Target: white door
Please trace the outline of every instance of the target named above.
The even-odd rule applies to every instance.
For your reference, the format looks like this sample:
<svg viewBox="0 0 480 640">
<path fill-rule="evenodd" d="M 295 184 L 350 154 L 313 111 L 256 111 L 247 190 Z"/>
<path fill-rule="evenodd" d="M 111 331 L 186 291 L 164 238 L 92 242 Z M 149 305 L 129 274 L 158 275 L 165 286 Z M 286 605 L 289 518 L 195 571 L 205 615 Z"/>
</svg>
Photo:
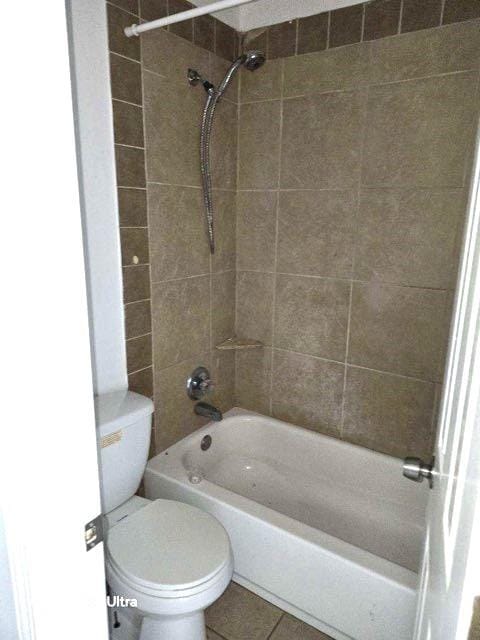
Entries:
<svg viewBox="0 0 480 640">
<path fill-rule="evenodd" d="M 480 174 L 479 143 L 477 139 L 476 159 L 468 209 L 464 247 L 459 276 L 446 376 L 435 451 L 434 480 L 428 507 L 426 543 L 418 603 L 415 640 L 466 640 L 471 617 L 473 596 L 480 594 L 480 533 L 478 520 L 480 511 L 480 228 Z"/>
<path fill-rule="evenodd" d="M 11 23 L 1 39 L 3 100 L 1 121 L 2 183 L 0 202 L 2 213 L 1 290 L 2 394 L 0 432 L 0 636 L 1 640 L 107 640 L 103 544 L 86 552 L 84 525 L 100 513 L 100 502 L 84 262 L 65 6 L 63 2 L 17 4 Z"/>
</svg>

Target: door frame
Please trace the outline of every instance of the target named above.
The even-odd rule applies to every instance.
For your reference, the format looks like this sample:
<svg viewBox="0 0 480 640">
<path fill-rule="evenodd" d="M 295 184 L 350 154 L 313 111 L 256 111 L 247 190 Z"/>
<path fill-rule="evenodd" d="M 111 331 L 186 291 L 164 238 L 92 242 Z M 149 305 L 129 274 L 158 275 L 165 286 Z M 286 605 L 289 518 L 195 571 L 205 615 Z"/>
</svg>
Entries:
<svg viewBox="0 0 480 640">
<path fill-rule="evenodd" d="M 65 3 L 55 2 L 46 7 L 41 3 L 29 3 L 16 7 L 14 19 L 0 41 L 4 61 L 2 81 L 8 92 L 0 125 L 2 129 L 2 150 L 7 160 L 2 167 L 2 250 L 1 291 L 6 303 L 2 317 L 2 371 L 4 378 L 0 456 L 0 634 L 3 640 L 39 640 L 108 638 L 103 543 L 86 553 L 84 525 L 101 513 L 84 254 L 68 39 Z"/>
</svg>

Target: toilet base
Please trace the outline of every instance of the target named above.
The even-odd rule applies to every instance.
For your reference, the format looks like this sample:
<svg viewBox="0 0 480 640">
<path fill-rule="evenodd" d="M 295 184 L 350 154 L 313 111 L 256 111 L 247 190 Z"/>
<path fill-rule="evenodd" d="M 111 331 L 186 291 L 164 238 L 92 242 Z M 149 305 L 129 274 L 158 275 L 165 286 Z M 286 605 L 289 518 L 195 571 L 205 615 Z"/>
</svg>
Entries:
<svg viewBox="0 0 480 640">
<path fill-rule="evenodd" d="M 155 618 L 149 617 L 144 617 L 142 621 L 141 631 L 139 640 L 206 640 L 206 632 L 204 612 L 203 610 L 182 616 L 168 616 Z"/>
</svg>

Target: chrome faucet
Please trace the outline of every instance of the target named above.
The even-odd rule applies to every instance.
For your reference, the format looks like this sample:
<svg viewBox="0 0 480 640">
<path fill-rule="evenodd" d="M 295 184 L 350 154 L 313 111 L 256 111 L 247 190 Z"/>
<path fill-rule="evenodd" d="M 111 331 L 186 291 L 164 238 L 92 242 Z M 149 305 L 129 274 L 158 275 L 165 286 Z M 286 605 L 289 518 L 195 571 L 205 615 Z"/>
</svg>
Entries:
<svg viewBox="0 0 480 640">
<path fill-rule="evenodd" d="M 194 408 L 194 413 L 200 416 L 206 417 L 214 421 L 221 421 L 223 418 L 222 412 L 215 407 L 207 403 L 203 402 L 198 402 Z"/>
</svg>

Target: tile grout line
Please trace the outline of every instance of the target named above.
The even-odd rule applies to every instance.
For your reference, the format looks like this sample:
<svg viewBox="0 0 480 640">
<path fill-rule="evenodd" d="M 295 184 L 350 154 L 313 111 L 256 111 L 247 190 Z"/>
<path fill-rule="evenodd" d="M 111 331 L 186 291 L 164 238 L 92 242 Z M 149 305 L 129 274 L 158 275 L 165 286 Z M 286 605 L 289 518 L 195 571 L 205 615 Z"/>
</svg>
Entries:
<svg viewBox="0 0 480 640">
<path fill-rule="evenodd" d="M 279 626 L 286 615 L 286 612 L 280 609 L 282 612 L 278 620 L 271 631 L 265 639 L 266 640 L 271 640 L 276 630 Z"/>
<path fill-rule="evenodd" d="M 155 381 L 155 358 L 154 325 L 153 300 L 152 263 L 152 256 L 153 256 L 150 232 L 151 226 L 151 220 L 150 209 L 148 201 L 147 178 L 148 174 L 146 149 L 147 145 L 147 136 L 144 76 L 143 70 L 144 66 L 143 59 L 143 46 L 141 40 L 140 45 L 140 65 L 142 104 L 142 119 L 144 138 L 144 166 L 146 189 L 145 187 L 146 197 L 147 233 L 147 237 L 149 252 L 149 266 L 148 264 L 150 299 L 151 344 L 151 350 L 152 360 L 151 364 L 152 384 L 152 394 L 155 412 L 156 408 L 155 403 L 156 396 Z M 155 420 L 153 416 L 152 423 L 153 451 L 158 454 L 156 441 L 157 425 Z M 139 12 L 141 11 L 140 2 L 139 4 Z"/>
<path fill-rule="evenodd" d="M 275 225 L 274 265 L 274 274 L 272 280 L 273 291 L 272 294 L 271 344 L 270 370 L 269 393 L 269 409 L 271 416 L 273 413 L 273 384 L 275 334 L 276 300 L 277 271 L 278 253 L 279 214 L 280 210 L 281 163 L 282 157 L 283 129 L 283 104 L 284 82 L 284 68 L 285 64 L 282 59 L 281 66 L 281 94 L 280 107 L 279 130 L 278 170 L 277 179 Z"/>
<path fill-rule="evenodd" d="M 442 0 L 441 3 L 440 21 L 440 25 L 438 26 L 443 26 L 445 8 L 446 4 L 446 0 Z"/>
<path fill-rule="evenodd" d="M 142 338 L 146 337 L 150 335 L 150 336 L 152 335 L 152 331 L 149 331 L 143 334 L 139 334 L 138 336 L 133 336 L 129 338 L 126 338 L 126 342 L 128 342 Z M 131 304 L 133 303 L 128 303 Z"/>
<path fill-rule="evenodd" d="M 236 170 L 235 216 L 235 286 L 234 297 L 235 301 L 234 318 L 234 335 L 237 336 L 238 318 L 238 232 L 238 223 L 239 201 L 238 197 L 240 180 L 240 155 L 241 151 L 240 142 L 240 128 L 243 76 L 241 71 L 238 79 L 238 91 L 237 96 L 238 100 L 237 107 L 237 121 L 236 125 L 237 147 Z M 234 357 L 234 404 L 237 405 L 237 380 L 239 352 L 235 352 Z"/>
<path fill-rule="evenodd" d="M 348 364 L 351 334 L 351 322 L 352 316 L 354 279 L 356 263 L 357 240 L 360 216 L 360 209 L 362 185 L 362 174 L 365 149 L 368 110 L 369 88 L 367 88 L 362 97 L 362 109 L 363 109 L 361 126 L 358 134 L 359 154 L 358 172 L 356 190 L 356 203 L 355 214 L 353 218 L 352 230 L 353 232 L 351 250 L 352 250 L 351 261 L 351 270 L 348 313 L 346 333 L 345 356 L 345 363 L 340 424 L 340 438 L 343 439 L 344 435 L 345 414 L 346 404 Z"/>
<path fill-rule="evenodd" d="M 413 289 L 421 291 L 428 291 L 442 293 L 447 293 L 455 290 L 451 288 L 441 287 L 429 287 L 417 285 L 408 285 L 385 280 L 363 280 L 356 278 L 345 276 L 330 276 L 313 274 L 291 273 L 291 272 L 260 270 L 241 268 L 240 272 L 273 274 L 299 278 L 305 278 L 323 280 L 331 280 L 347 283 L 351 281 L 356 284 L 371 286 L 384 286 L 395 287 L 405 289 Z"/>
<path fill-rule="evenodd" d="M 365 29 L 366 9 L 366 4 L 365 2 L 361 4 L 362 8 L 362 12 L 361 27 L 360 39 L 359 43 L 361 43 L 366 42 L 364 38 L 365 34 Z"/>
<path fill-rule="evenodd" d="M 402 33 L 404 6 L 404 0 L 401 0 L 399 14 L 399 19 L 398 23 L 397 34 L 395 35 L 399 35 Z"/>
</svg>

